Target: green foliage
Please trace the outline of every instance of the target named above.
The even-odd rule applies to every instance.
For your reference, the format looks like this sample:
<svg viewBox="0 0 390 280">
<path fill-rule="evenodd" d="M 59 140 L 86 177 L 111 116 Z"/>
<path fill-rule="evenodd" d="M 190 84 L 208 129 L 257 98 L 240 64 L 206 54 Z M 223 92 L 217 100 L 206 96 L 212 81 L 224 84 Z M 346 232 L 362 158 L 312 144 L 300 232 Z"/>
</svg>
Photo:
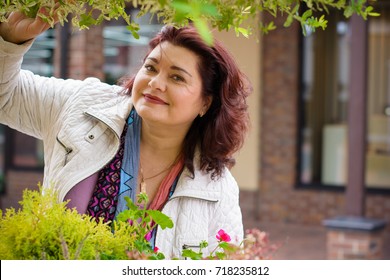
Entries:
<svg viewBox="0 0 390 280">
<path fill-rule="evenodd" d="M 129 197 L 125 197 L 126 202 L 129 209 L 122 212 L 117 215 L 117 220 L 128 226 L 129 223 L 132 228 L 132 235 L 135 237 L 134 248 L 141 252 L 150 254 L 154 253 L 149 243 L 150 237 L 151 232 L 159 225 L 162 229 L 171 228 L 173 227 L 173 223 L 171 219 L 160 211 L 156 210 L 147 209 L 146 206 L 148 202 L 148 196 L 144 193 L 140 193 L 138 197 L 137 206 Z M 156 258 L 158 259 L 162 258 L 161 254 Z M 156 256 L 152 257 L 153 260 Z"/>
<path fill-rule="evenodd" d="M 277 28 L 272 21 L 268 22 L 259 21 L 260 13 L 268 13 L 276 17 L 282 15 L 287 17 L 283 26 L 288 27 L 295 21 L 299 22 L 302 26 L 303 33 L 307 27 L 314 30 L 318 28 L 326 28 L 327 24 L 326 15 L 332 9 L 342 10 L 346 18 L 358 13 L 364 20 L 369 16 L 379 16 L 369 4 L 377 0 L 238 0 L 91 0 L 87 1 L 81 0 L 4 0 L 0 4 L 0 22 L 5 21 L 7 12 L 20 11 L 32 17 L 36 15 L 43 18 L 53 25 L 53 15 L 56 14 L 61 25 L 70 18 L 74 26 L 83 29 L 93 25 L 101 24 L 105 20 L 114 20 L 122 18 L 128 24 L 128 28 L 135 38 L 139 38 L 139 27 L 126 12 L 125 7 L 131 6 L 139 10 L 137 17 L 149 13 L 157 18 L 165 24 L 174 24 L 180 26 L 187 25 L 191 20 L 206 41 L 211 44 L 212 38 L 209 29 L 227 30 L 234 29 L 237 35 L 250 36 L 256 28 L 265 33 Z M 54 10 L 54 2 L 58 2 L 59 6 Z"/>
<path fill-rule="evenodd" d="M 206 241 L 202 241 L 199 245 L 198 250 L 196 251 L 192 250 L 194 249 L 190 247 L 184 247 L 182 253 L 182 257 L 187 258 L 193 260 L 199 260 L 203 259 L 203 250 L 208 247 L 208 243 Z M 214 251 L 210 254 L 210 256 L 212 255 Z M 217 246 L 216 250 L 220 246 Z"/>
<path fill-rule="evenodd" d="M 60 203 L 56 202 L 57 196 L 54 191 L 46 191 L 42 196 L 41 191 L 24 190 L 21 210 L 8 209 L 1 215 L 0 226 L 0 259 L 54 259 L 58 260 L 67 259 L 127 259 L 137 257 L 160 259 L 164 258 L 163 254 L 154 253 L 145 237 L 145 231 L 151 229 L 147 227 L 141 229 L 139 224 L 131 225 L 126 219 L 115 222 L 111 225 L 107 223 L 97 222 L 89 216 L 80 214 L 74 209 L 66 208 L 66 202 Z M 172 226 L 169 218 L 162 214 L 154 213 L 140 223 L 149 222 L 156 218 L 156 224 L 161 223 L 164 228 Z M 126 212 L 127 217 L 139 218 L 139 208 L 134 208 Z M 141 210 L 145 214 L 151 212 Z"/>
<path fill-rule="evenodd" d="M 196 252 L 191 249 L 183 249 L 182 254 L 183 257 L 186 258 L 193 260 L 200 260 L 204 257 L 202 257 L 202 252 L 200 251 L 201 252 Z"/>
</svg>

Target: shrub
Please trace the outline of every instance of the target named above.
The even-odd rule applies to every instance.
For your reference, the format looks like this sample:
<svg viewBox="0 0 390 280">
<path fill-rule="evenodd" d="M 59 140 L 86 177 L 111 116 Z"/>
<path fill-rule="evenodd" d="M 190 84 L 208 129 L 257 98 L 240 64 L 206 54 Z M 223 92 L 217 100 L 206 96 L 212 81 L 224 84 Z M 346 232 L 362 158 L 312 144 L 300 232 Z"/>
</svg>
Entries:
<svg viewBox="0 0 390 280">
<path fill-rule="evenodd" d="M 137 223 L 131 224 L 127 221 L 120 220 L 110 223 L 97 222 L 86 215 L 81 215 L 74 209 L 70 209 L 66 207 L 67 202 L 58 203 L 55 191 L 46 191 L 41 195 L 41 187 L 39 191 L 25 190 L 23 194 L 23 199 L 20 203 L 22 207 L 19 211 L 12 208 L 6 209 L 5 213 L 0 212 L 1 216 L 0 225 L 0 259 L 16 259 L 20 260 L 43 259 L 69 260 L 80 259 L 88 260 L 99 259 L 129 259 L 129 252 L 136 251 L 141 247 L 143 256 L 151 257 L 155 255 L 142 234 L 149 228 L 140 229 Z M 166 223 L 167 216 L 163 222 Z"/>
<path fill-rule="evenodd" d="M 57 202 L 57 193 L 48 189 L 43 194 L 41 186 L 38 191 L 26 189 L 23 193 L 23 198 L 21 202 L 21 209 L 17 210 L 13 208 L 7 209 L 4 214 L 0 209 L 0 259 L 29 260 L 74 260 L 78 259 L 93 260 L 165 259 L 164 255 L 158 251 L 157 247 L 153 249 L 149 241 L 150 234 L 155 227 L 160 226 L 162 230 L 173 227 L 173 222 L 169 217 L 157 210 L 149 210 L 144 207 L 148 201 L 146 194 L 141 193 L 138 197 L 137 204 L 133 203 L 130 198 L 125 198 L 129 209 L 120 213 L 115 221 L 110 223 L 99 222 L 87 215 L 81 215 L 74 209 L 70 209 L 66 206 L 67 202 Z M 222 228 L 216 235 L 219 244 L 208 256 L 204 257 L 201 251 L 209 245 L 206 241 L 202 241 L 198 251 L 187 249 L 183 250 L 183 257 L 194 260 L 205 259 L 240 259 L 244 260 L 263 259 L 269 259 L 277 247 L 269 243 L 267 234 L 257 229 L 248 230 L 242 243 L 238 245 L 230 244 L 231 238 Z"/>
</svg>

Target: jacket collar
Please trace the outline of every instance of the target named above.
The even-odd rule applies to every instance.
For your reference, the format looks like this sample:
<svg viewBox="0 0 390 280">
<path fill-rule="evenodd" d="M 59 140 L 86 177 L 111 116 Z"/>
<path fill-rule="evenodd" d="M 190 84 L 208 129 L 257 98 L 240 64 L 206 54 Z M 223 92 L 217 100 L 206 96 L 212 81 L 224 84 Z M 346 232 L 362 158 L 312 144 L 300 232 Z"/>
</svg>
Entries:
<svg viewBox="0 0 390 280">
<path fill-rule="evenodd" d="M 179 179 L 175 190 L 173 194 L 170 199 L 174 199 L 180 197 L 188 197 L 200 199 L 209 201 L 214 202 L 218 202 L 221 198 L 221 185 L 218 181 L 220 180 L 212 180 L 210 174 L 205 172 L 200 169 L 200 152 L 197 147 L 194 158 L 194 175 L 193 179 L 190 172 L 186 167 L 183 171 Z"/>
<path fill-rule="evenodd" d="M 221 198 L 221 192 L 218 184 L 214 184 L 216 183 L 209 178 L 211 177 L 206 174 L 202 174 L 199 172 L 195 172 L 195 177 L 193 178 L 191 177 L 187 169 L 181 175 L 177 184 L 176 189 L 170 199 L 170 200 L 175 199 L 181 197 L 186 197 L 199 199 L 208 201 L 213 202 L 218 202 Z"/>
</svg>

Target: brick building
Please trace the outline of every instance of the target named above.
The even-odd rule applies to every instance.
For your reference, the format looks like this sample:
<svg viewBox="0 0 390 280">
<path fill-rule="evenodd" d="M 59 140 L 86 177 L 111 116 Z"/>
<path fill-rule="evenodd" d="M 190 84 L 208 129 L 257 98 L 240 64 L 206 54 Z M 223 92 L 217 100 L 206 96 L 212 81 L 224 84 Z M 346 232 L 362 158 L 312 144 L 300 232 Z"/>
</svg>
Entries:
<svg viewBox="0 0 390 280">
<path fill-rule="evenodd" d="M 389 73 L 390 54 L 389 19 L 390 5 L 379 6 L 382 17 L 365 22 L 355 17 L 347 21 L 336 13 L 332 14 L 326 31 L 302 36 L 298 26 L 287 29 L 281 28 L 263 37 L 262 84 L 260 135 L 260 179 L 256 212 L 262 220 L 304 224 L 325 224 L 330 219 L 343 219 L 344 223 L 328 228 L 328 258 L 378 258 L 378 249 L 390 236 L 390 227 L 384 228 L 390 221 L 390 102 Z M 350 220 L 358 222 L 379 222 L 378 227 L 369 232 L 360 225 L 351 225 Z M 345 239 L 349 242 L 337 243 L 336 239 Z M 370 252 L 367 243 L 376 248 Z M 366 249 L 350 249 L 359 246 Z"/>
<path fill-rule="evenodd" d="M 268 34 L 246 42 L 243 49 L 242 40 L 229 33 L 216 34 L 229 48 L 254 84 L 255 91 L 249 102 L 252 122 L 252 130 L 246 145 L 238 156 L 237 166 L 232 170 L 241 188 L 241 201 L 244 218 L 286 223 L 320 225 L 326 220 L 336 217 L 360 217 L 363 222 L 380 221 L 381 226 L 371 230 L 341 227 L 337 228 L 331 227 L 327 242 L 333 247 L 332 239 L 337 233 L 357 235 L 372 247 L 380 242 L 375 239 L 379 231 L 381 240 L 390 236 L 390 214 L 390 82 L 390 6 L 383 1 L 377 6 L 382 17 L 370 19 L 366 22 L 354 17 L 348 21 L 335 11 L 330 14 L 328 29 L 303 36 L 301 27 L 296 24 L 286 29 L 282 27 L 283 19 L 279 18 L 275 21 L 280 27 Z M 161 27 L 157 23 L 141 26 L 141 40 L 133 41 L 120 23 L 91 28 L 89 31 L 72 31 L 66 26 L 50 32 L 37 41 L 29 56 L 25 61 L 25 65 L 42 74 L 71 78 L 83 78 L 91 75 L 110 82 L 137 68 L 148 38 Z M 16 206 L 24 187 L 35 187 L 42 177 L 42 168 L 40 143 L 2 126 L 0 133 L 0 161 L 0 174 L 5 174 L 1 204 L 2 208 Z M 366 249 L 348 254 L 344 258 L 381 258 Z M 330 258 L 342 258 L 337 254 L 329 254 Z"/>
</svg>

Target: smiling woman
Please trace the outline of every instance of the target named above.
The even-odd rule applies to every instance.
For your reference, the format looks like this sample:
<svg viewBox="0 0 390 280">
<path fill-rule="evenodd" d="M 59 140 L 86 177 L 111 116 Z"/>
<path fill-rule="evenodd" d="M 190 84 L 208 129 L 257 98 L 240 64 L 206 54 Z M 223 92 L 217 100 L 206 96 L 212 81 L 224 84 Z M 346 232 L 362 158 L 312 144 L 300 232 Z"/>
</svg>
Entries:
<svg viewBox="0 0 390 280">
<path fill-rule="evenodd" d="M 181 258 L 183 245 L 199 244 L 204 240 L 209 242 L 209 248 L 215 248 L 217 241 L 215 237 L 221 227 L 228 232 L 234 242 L 239 243 L 243 237 L 243 227 L 238 198 L 238 186 L 229 169 L 234 165 L 234 153 L 242 146 L 249 123 L 246 99 L 251 90 L 250 84 L 226 49 L 216 40 L 212 46 L 205 43 L 195 28 L 191 26 L 180 28 L 165 26 L 150 42 L 143 64 L 132 78 L 128 78 L 118 86 L 108 85 L 94 78 L 89 78 L 83 81 L 42 77 L 20 69 L 21 60 L 34 41 L 20 38 L 35 38 L 46 26 L 39 20 L 27 18 L 17 13 L 9 15 L 8 22 L 0 24 L 0 61 L 4 66 L 0 75 L 0 122 L 20 131 L 43 139 L 45 150 L 45 168 L 43 188 L 55 187 L 58 191 L 58 201 L 70 200 L 67 206 L 109 223 L 128 207 L 125 197 L 130 197 L 134 203 L 139 192 L 146 193 L 149 198 L 148 209 L 160 210 L 174 221 L 174 228 L 165 230 L 157 228 L 150 233 L 150 242 L 169 258 Z M 33 21 L 37 29 L 25 34 Z"/>
<path fill-rule="evenodd" d="M 168 42 L 164 42 L 150 53 L 146 59 L 142 69 L 137 73 L 132 90 L 134 105 L 137 111 L 146 123 L 157 121 L 159 126 L 155 128 L 165 132 L 170 127 L 175 128 L 175 135 L 181 138 L 185 136 L 194 119 L 202 112 L 207 112 L 212 100 L 211 96 L 205 97 L 202 95 L 201 88 L 202 83 L 200 75 L 198 72 L 198 58 L 194 53 L 182 47 L 176 46 Z"/>
</svg>

